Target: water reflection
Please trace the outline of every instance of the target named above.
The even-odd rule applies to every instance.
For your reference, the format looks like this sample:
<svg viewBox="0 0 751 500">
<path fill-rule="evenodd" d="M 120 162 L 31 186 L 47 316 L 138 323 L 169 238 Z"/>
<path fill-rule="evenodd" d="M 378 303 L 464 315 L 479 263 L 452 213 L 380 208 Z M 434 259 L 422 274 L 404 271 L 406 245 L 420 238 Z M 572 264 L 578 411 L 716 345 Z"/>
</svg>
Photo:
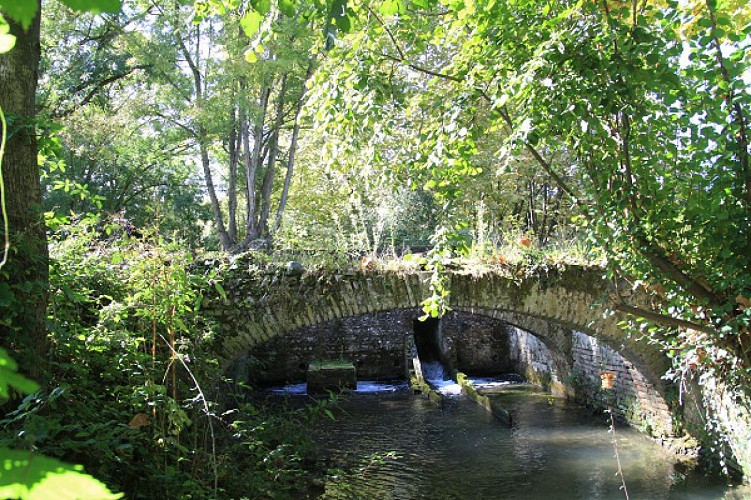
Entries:
<svg viewBox="0 0 751 500">
<path fill-rule="evenodd" d="M 563 401 L 544 395 L 516 390 L 509 394 L 495 395 L 514 415 L 514 426 L 510 428 L 502 424 L 486 411 L 462 397 L 446 399 L 441 406 L 403 392 L 375 395 L 345 395 L 340 397 L 336 421 L 323 421 L 313 434 L 333 467 L 348 471 L 335 475 L 327 485 L 323 498 L 434 499 L 601 499 L 623 499 L 610 436 L 604 416 L 592 417 Z M 618 428 L 617 433 L 619 451 L 631 499 L 721 499 L 728 491 L 722 483 L 697 475 L 683 475 L 664 449 L 628 428 Z"/>
</svg>

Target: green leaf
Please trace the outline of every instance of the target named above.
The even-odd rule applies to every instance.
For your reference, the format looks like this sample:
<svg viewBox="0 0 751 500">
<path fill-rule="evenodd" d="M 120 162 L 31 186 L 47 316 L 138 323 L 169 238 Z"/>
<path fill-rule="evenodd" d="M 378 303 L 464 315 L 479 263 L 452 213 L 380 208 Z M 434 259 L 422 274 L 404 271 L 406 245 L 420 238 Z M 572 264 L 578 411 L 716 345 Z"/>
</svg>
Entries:
<svg viewBox="0 0 751 500">
<path fill-rule="evenodd" d="M 282 13 L 287 16 L 293 16 L 295 13 L 295 4 L 294 0 L 279 0 L 279 8 Z"/>
<path fill-rule="evenodd" d="M 244 54 L 244 59 L 248 62 L 252 64 L 256 62 L 257 62 L 258 59 L 257 54 L 253 48 L 249 48 L 251 49 L 246 50 Z"/>
<path fill-rule="evenodd" d="M 217 291 L 222 299 L 226 299 L 227 298 L 227 294 L 225 290 L 220 283 L 216 282 L 214 285 Z"/>
<path fill-rule="evenodd" d="M 12 35 L 8 34 L 0 34 L 0 54 L 10 51 L 15 45 L 16 37 Z"/>
<path fill-rule="evenodd" d="M 258 12 L 251 10 L 246 13 L 243 17 L 240 22 L 242 28 L 244 32 L 247 37 L 252 37 L 257 33 L 260 28 L 261 23 L 264 17 Z M 250 59 L 249 58 L 247 51 L 245 55 L 246 60 Z M 254 61 L 248 61 L 251 62 L 256 62 Z"/>
<path fill-rule="evenodd" d="M 345 14 L 346 15 L 336 18 L 336 25 L 338 29 L 344 33 L 349 33 L 352 28 L 352 24 L 350 16 Z"/>
<path fill-rule="evenodd" d="M 12 359 L 4 349 L 0 348 L 0 398 L 5 399 L 10 398 L 10 386 L 22 394 L 30 394 L 39 390 L 39 385 L 35 382 L 17 373 L 18 367 L 17 363 Z"/>
<path fill-rule="evenodd" d="M 77 465 L 69 465 L 54 459 L 24 451 L 0 448 L 0 460 L 3 464 L 0 468 L 0 498 L 19 498 L 31 500 L 54 499 L 115 499 L 122 498 L 123 494 L 114 494 L 103 483 L 91 476 L 82 472 L 84 467 Z"/>
<path fill-rule="evenodd" d="M 4 12 L 6 16 L 20 24 L 23 29 L 27 30 L 30 26 L 38 11 L 38 5 L 36 0 L 0 0 L 0 7 Z"/>
<path fill-rule="evenodd" d="M 271 4 L 271 0 L 251 0 L 251 4 L 254 9 L 262 15 L 264 15 L 268 13 L 270 9 Z"/>
<path fill-rule="evenodd" d="M 404 13 L 406 9 L 405 3 L 401 0 L 385 0 L 379 8 L 379 12 L 385 16 L 387 16 Z"/>
<path fill-rule="evenodd" d="M 60 1 L 72 9 L 78 11 L 86 11 L 96 13 L 104 12 L 113 13 L 119 12 L 121 8 L 121 0 L 62 0 Z"/>
<path fill-rule="evenodd" d="M 347 33 L 351 30 L 352 23 L 347 11 L 347 0 L 333 0 L 329 13 L 329 19 L 328 24 L 332 21 L 335 26 L 342 32 Z"/>
</svg>

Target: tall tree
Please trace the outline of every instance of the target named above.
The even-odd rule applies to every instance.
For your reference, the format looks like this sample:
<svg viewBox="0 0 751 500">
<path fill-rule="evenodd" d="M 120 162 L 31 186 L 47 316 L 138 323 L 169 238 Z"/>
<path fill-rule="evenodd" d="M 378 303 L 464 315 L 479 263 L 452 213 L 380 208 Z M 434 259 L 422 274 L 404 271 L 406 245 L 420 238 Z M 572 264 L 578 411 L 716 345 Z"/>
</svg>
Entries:
<svg viewBox="0 0 751 500">
<path fill-rule="evenodd" d="M 42 376 L 48 344 L 45 323 L 47 296 L 46 290 L 48 278 L 46 233 L 41 209 L 42 203 L 40 181 L 37 162 L 38 151 L 35 121 L 36 116 L 35 101 L 40 53 L 40 19 L 41 1 L 38 0 L 36 13 L 26 29 L 0 10 L 9 22 L 11 34 L 16 37 L 15 47 L 10 52 L 0 55 L 0 105 L 8 121 L 5 156 L 2 160 L 5 189 L 5 206 L 8 216 L 8 232 L 12 254 L 7 263 L 0 271 L 0 310 L 2 314 L 0 321 L 0 342 L 14 352 L 23 369 L 35 377 Z"/>
<path fill-rule="evenodd" d="M 11 256 L 0 271 L 0 309 L 2 316 L 0 323 L 1 344 L 11 349 L 20 362 L 23 369 L 33 376 L 43 376 L 48 345 L 45 322 L 47 303 L 48 272 L 46 230 L 42 214 L 42 197 L 38 163 L 37 118 L 35 102 L 40 59 L 40 40 L 41 0 L 25 0 L 17 2 L 0 2 L 1 25 L 7 22 L 9 34 L 16 38 L 13 50 L 0 54 L 0 107 L 6 116 L 8 125 L 4 139 L 5 149 L 2 160 L 5 196 L 2 201 L 8 217 L 8 226 L 0 229 L 10 243 Z M 120 0 L 87 0 L 71 2 L 80 10 L 103 11 L 117 11 L 120 7 Z"/>
</svg>

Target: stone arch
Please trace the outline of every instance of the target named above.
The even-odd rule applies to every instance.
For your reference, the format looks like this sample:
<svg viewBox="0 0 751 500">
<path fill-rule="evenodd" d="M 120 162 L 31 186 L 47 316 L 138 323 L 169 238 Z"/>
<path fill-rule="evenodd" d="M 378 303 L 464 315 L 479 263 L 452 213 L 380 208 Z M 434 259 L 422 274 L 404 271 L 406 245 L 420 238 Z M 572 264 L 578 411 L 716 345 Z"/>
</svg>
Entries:
<svg viewBox="0 0 751 500">
<path fill-rule="evenodd" d="M 247 276 L 234 276 L 224 281 L 224 287 L 228 296 L 224 299 L 216 299 L 205 308 L 218 324 L 217 352 L 223 359 L 223 365 L 228 366 L 249 347 L 281 335 L 286 335 L 304 328 L 350 317 L 395 310 L 417 308 L 427 292 L 425 273 L 413 273 L 350 272 L 334 274 L 292 274 L 260 278 Z"/>
<path fill-rule="evenodd" d="M 515 371 L 523 375 L 529 380 L 544 386 L 553 392 L 595 408 L 603 409 L 610 407 L 633 425 L 657 437 L 669 437 L 675 435 L 675 430 L 671 408 L 670 387 L 660 376 L 663 372 L 652 375 L 638 364 L 641 358 L 634 359 L 631 352 L 623 348 L 622 344 L 613 345 L 606 342 L 592 330 L 582 331 L 560 322 L 519 313 L 488 311 L 473 308 L 471 313 L 459 312 L 492 319 L 508 326 L 510 337 L 516 337 L 511 343 L 511 355 L 515 360 Z M 616 374 L 615 389 L 609 392 L 601 390 L 600 370 Z M 659 366 L 647 367 L 659 371 Z"/>
<path fill-rule="evenodd" d="M 625 335 L 617 324 L 619 317 L 607 314 L 602 304 L 608 300 L 611 290 L 602 270 L 596 268 L 569 267 L 554 269 L 534 277 L 519 277 L 492 273 L 478 274 L 455 272 L 450 276 L 450 306 L 453 311 L 493 318 L 534 334 L 556 353 L 570 360 L 574 349 L 574 330 L 597 340 L 598 348 L 605 346 L 622 356 L 650 387 L 649 397 L 667 412 L 667 387 L 661 377 L 669 366 L 667 358 L 653 346 Z M 345 273 L 313 273 L 253 276 L 236 273 L 223 280 L 227 298 L 213 301 L 208 307 L 220 326 L 218 349 L 223 358 L 225 367 L 230 366 L 254 345 L 311 328 L 366 315 L 388 315 L 390 311 L 418 310 L 420 301 L 428 295 L 427 274 L 417 272 L 353 271 Z"/>
</svg>

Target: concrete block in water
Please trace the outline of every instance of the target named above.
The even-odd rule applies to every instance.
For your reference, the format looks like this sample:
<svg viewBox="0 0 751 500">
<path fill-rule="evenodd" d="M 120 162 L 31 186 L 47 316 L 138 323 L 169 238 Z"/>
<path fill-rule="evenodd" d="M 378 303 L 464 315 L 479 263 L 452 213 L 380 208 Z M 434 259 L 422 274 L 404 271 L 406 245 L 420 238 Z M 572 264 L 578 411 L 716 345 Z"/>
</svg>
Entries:
<svg viewBox="0 0 751 500">
<path fill-rule="evenodd" d="M 457 371 L 456 378 L 464 393 L 478 404 L 487 410 L 499 420 L 507 425 L 512 425 L 512 418 L 510 413 L 498 403 L 484 395 L 480 394 L 465 374 Z"/>
<path fill-rule="evenodd" d="M 337 360 L 335 361 L 314 361 L 309 364 L 307 372 L 307 389 L 309 393 L 320 393 L 329 390 L 353 390 L 357 388 L 356 369 L 352 362 L 343 360 Z"/>
</svg>

